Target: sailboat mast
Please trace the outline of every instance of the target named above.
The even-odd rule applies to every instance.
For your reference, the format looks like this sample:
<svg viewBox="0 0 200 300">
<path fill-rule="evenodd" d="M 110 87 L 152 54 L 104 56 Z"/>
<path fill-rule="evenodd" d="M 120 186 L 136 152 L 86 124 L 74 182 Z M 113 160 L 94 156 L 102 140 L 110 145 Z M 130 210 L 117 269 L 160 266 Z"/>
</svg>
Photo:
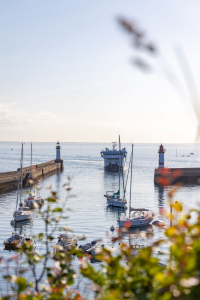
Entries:
<svg viewBox="0 0 200 300">
<path fill-rule="evenodd" d="M 130 194 L 129 209 L 129 217 L 130 219 L 131 205 L 131 194 L 132 180 L 132 173 L 133 159 L 133 146 L 135 145 L 132 144 L 131 160 L 131 172 L 130 187 Z"/>
<path fill-rule="evenodd" d="M 22 150 L 21 148 L 21 153 L 20 164 L 19 173 L 18 184 L 17 197 L 16 205 L 16 209 L 17 211 L 18 201 L 19 187 L 20 180 L 21 170 L 21 164 L 22 154 Z"/>
<path fill-rule="evenodd" d="M 120 198 L 120 134 L 119 136 L 119 200 Z"/>
<path fill-rule="evenodd" d="M 32 142 L 31 144 L 31 165 L 30 176 L 31 181 L 32 179 Z M 31 183 L 30 182 L 30 191 L 32 187 Z"/>
<path fill-rule="evenodd" d="M 20 198 L 20 207 L 22 203 L 22 201 L 21 203 L 22 191 L 22 182 L 23 174 L 22 170 L 23 166 L 23 142 L 22 145 L 22 150 L 21 163 L 21 185 Z"/>
</svg>

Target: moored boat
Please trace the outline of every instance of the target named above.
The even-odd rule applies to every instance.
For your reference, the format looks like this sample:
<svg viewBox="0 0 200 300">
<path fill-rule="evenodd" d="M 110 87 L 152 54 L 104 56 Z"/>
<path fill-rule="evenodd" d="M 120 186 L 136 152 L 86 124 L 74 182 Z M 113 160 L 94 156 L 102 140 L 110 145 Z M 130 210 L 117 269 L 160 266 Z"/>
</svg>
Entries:
<svg viewBox="0 0 200 300">
<path fill-rule="evenodd" d="M 14 212 L 13 217 L 14 221 L 17 222 L 28 220 L 32 218 L 32 216 L 33 212 L 28 208 L 30 207 L 21 206 L 19 209 Z"/>
<path fill-rule="evenodd" d="M 55 244 L 55 250 L 58 251 L 66 250 L 67 251 L 71 251 L 73 247 L 76 247 L 77 245 L 77 240 L 72 238 L 73 237 L 70 237 L 66 234 L 62 234 L 58 237 L 58 241 Z"/>
<path fill-rule="evenodd" d="M 83 245 L 80 245 L 79 248 L 80 249 L 84 252 L 88 253 L 92 253 L 90 252 L 95 249 L 98 245 L 98 241 L 93 241 L 88 243 L 87 243 Z"/>
<path fill-rule="evenodd" d="M 16 234 L 12 233 L 12 236 L 4 241 L 4 245 L 6 249 L 15 249 L 20 247 L 24 241 L 25 239 L 25 235 L 23 234 Z"/>
<path fill-rule="evenodd" d="M 150 210 L 143 208 L 131 208 L 131 194 L 132 180 L 132 176 L 133 158 L 133 146 L 132 144 L 131 163 L 131 173 L 130 188 L 130 192 L 129 211 L 129 216 L 121 217 L 118 222 L 119 222 L 119 227 L 128 227 L 126 228 L 133 227 L 144 226 L 149 224 L 153 219 L 153 212 L 150 211 Z M 133 215 L 132 213 L 131 215 L 131 211 L 134 211 Z"/>
</svg>

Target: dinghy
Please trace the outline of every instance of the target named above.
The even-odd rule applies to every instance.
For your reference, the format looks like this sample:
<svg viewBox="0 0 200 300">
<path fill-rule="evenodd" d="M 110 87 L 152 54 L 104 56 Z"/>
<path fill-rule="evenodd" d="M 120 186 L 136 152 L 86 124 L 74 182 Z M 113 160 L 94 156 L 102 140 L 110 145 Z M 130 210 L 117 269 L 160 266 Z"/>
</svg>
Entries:
<svg viewBox="0 0 200 300">
<path fill-rule="evenodd" d="M 84 252 L 88 253 L 92 253 L 90 252 L 93 251 L 98 245 L 98 241 L 92 241 L 90 244 L 90 242 L 83 245 L 80 245 L 79 248 L 80 249 Z"/>
<path fill-rule="evenodd" d="M 8 249 L 14 249 L 18 248 L 22 245 L 25 240 L 25 235 L 23 234 L 16 234 L 12 233 L 12 236 L 4 241 L 5 248 Z"/>
<path fill-rule="evenodd" d="M 56 251 L 63 251 L 61 250 L 63 247 L 63 250 L 70 251 L 72 250 L 72 248 L 77 246 L 77 240 L 72 238 L 73 237 L 70 237 L 66 234 L 62 234 L 58 237 L 58 241 L 55 243 L 55 247 Z M 59 247 L 60 246 L 62 247 Z"/>
</svg>

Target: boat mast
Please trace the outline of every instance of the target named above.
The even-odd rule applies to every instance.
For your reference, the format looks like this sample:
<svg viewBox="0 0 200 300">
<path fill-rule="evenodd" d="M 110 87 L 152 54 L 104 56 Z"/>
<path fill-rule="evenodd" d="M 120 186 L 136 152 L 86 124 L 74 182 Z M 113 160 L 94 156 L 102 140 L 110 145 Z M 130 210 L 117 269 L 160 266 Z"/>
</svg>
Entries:
<svg viewBox="0 0 200 300">
<path fill-rule="evenodd" d="M 30 176 L 31 181 L 32 179 L 32 141 L 31 143 L 31 165 Z M 30 192 L 31 190 L 32 187 L 31 182 L 30 183 Z"/>
<path fill-rule="evenodd" d="M 119 136 L 119 200 L 120 198 L 120 134 Z"/>
<path fill-rule="evenodd" d="M 23 164 L 23 142 L 22 145 L 22 150 L 21 163 L 21 185 L 20 198 L 20 208 L 22 204 L 21 200 L 22 194 L 22 180 L 23 174 L 22 170 Z"/>
<path fill-rule="evenodd" d="M 19 187 L 20 180 L 21 170 L 21 164 L 22 154 L 22 150 L 21 148 L 21 153 L 20 164 L 19 173 L 18 184 L 17 197 L 16 205 L 16 209 L 17 211 L 18 201 Z"/>
<path fill-rule="evenodd" d="M 135 145 L 132 144 L 131 160 L 131 172 L 130 187 L 130 194 L 129 209 L 129 217 L 130 219 L 131 205 L 131 193 L 132 179 L 132 173 L 133 159 L 133 146 Z"/>
</svg>

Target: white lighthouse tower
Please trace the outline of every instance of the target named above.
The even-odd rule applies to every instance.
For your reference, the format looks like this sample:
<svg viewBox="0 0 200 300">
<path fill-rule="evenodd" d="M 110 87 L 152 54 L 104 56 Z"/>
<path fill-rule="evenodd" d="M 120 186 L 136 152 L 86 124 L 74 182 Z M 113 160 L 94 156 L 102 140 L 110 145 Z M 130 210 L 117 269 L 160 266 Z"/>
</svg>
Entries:
<svg viewBox="0 0 200 300">
<path fill-rule="evenodd" d="M 164 168 L 164 156 L 165 150 L 162 144 L 159 146 L 158 152 L 159 154 L 159 168 Z"/>
<path fill-rule="evenodd" d="M 56 160 L 60 160 L 60 151 L 61 147 L 59 141 L 58 141 L 56 145 Z"/>
</svg>

